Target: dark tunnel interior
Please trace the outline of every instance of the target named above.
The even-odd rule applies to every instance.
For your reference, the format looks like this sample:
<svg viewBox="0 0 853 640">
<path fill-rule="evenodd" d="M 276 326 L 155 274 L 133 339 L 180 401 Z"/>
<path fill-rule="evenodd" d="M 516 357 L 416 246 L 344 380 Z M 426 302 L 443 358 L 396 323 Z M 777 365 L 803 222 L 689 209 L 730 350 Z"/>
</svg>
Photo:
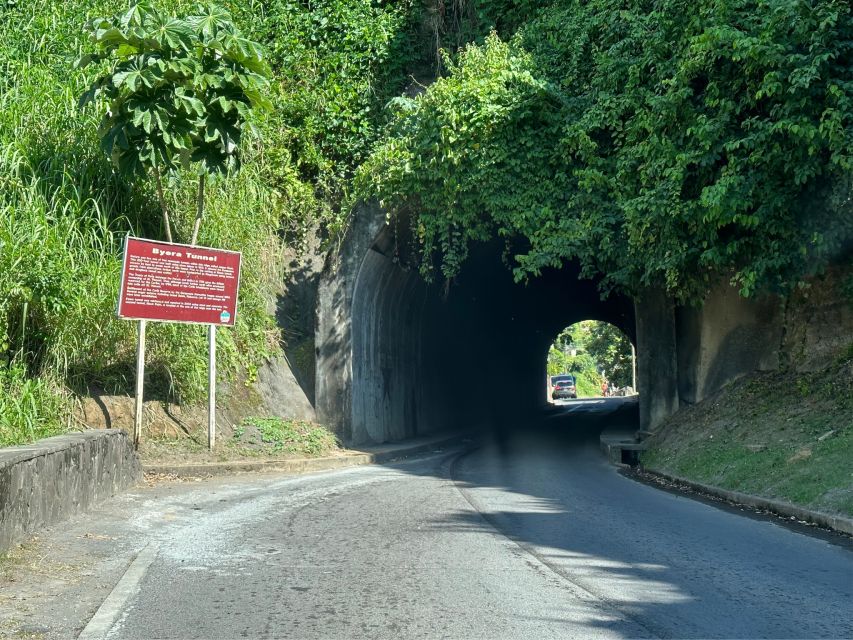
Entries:
<svg viewBox="0 0 853 640">
<path fill-rule="evenodd" d="M 512 274 L 501 258 L 502 245 L 475 245 L 459 276 L 450 283 L 427 284 L 414 268 L 407 268 L 398 256 L 394 237 L 387 226 L 366 256 L 358 276 L 353 299 L 353 385 L 351 442 L 355 443 L 388 441 L 456 428 L 506 423 L 521 415 L 541 409 L 546 402 L 545 355 L 555 336 L 565 327 L 586 318 L 610 322 L 635 341 L 634 303 L 627 297 L 613 295 L 602 301 L 595 282 L 581 278 L 575 266 L 547 270 L 527 283 L 515 283 Z"/>
</svg>

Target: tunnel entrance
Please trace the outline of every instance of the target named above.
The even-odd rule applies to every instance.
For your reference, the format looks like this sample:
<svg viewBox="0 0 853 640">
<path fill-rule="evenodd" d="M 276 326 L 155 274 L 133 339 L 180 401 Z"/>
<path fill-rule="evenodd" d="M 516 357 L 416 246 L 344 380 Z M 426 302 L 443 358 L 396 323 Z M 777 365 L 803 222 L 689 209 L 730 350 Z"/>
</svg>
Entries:
<svg viewBox="0 0 853 640">
<path fill-rule="evenodd" d="M 546 400 L 553 402 L 561 400 L 607 396 L 630 396 L 636 393 L 636 350 L 632 340 L 615 325 L 600 320 L 582 320 L 563 329 L 548 347 L 545 359 Z"/>
<path fill-rule="evenodd" d="M 343 434 L 352 444 L 376 443 L 483 424 L 501 414 L 521 415 L 544 407 L 542 353 L 546 353 L 555 336 L 566 326 L 589 318 L 613 324 L 634 342 L 636 336 L 633 301 L 615 294 L 602 301 L 595 282 L 579 278 L 579 267 L 569 264 L 560 269 L 549 269 L 525 284 L 517 284 L 502 258 L 503 245 L 493 244 L 474 246 L 459 276 L 453 282 L 428 284 L 402 255 L 398 235 L 387 225 L 377 234 L 358 270 L 352 294 L 351 331 L 351 403 L 341 403 L 349 423 Z"/>
</svg>

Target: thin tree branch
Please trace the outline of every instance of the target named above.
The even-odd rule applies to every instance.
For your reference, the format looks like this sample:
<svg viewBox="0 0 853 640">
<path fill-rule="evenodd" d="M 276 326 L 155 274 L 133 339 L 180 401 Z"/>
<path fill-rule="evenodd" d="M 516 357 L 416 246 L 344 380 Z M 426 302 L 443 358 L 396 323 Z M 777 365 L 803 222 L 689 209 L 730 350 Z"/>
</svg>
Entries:
<svg viewBox="0 0 853 640">
<path fill-rule="evenodd" d="M 203 218 L 204 204 L 204 195 L 205 175 L 203 174 L 199 176 L 199 180 L 197 200 L 197 212 L 194 224 L 191 245 L 196 245 L 200 224 Z"/>
<path fill-rule="evenodd" d="M 154 172 L 158 197 L 162 213 L 167 242 L 173 242 L 170 223 L 170 218 L 167 205 L 165 199 L 161 179 L 159 166 L 154 166 Z"/>
</svg>

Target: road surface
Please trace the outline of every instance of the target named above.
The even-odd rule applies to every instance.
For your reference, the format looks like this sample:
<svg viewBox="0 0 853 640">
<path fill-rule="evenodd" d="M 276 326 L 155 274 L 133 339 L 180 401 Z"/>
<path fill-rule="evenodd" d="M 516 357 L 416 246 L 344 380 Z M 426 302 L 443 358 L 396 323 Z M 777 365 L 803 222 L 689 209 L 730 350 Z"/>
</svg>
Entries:
<svg viewBox="0 0 853 640">
<path fill-rule="evenodd" d="M 571 403 L 555 408 L 533 428 L 518 433 L 511 429 L 462 449 L 437 453 L 415 461 L 297 477 L 245 478 L 177 486 L 136 504 L 123 522 L 109 524 L 109 536 L 151 540 L 89 628 L 86 636 L 116 639 L 183 638 L 774 638 L 853 637 L 853 555 L 849 546 L 792 531 L 775 522 L 754 519 L 643 485 L 619 474 L 598 452 L 595 437 L 601 421 L 618 424 L 626 402 L 616 400 Z"/>
</svg>

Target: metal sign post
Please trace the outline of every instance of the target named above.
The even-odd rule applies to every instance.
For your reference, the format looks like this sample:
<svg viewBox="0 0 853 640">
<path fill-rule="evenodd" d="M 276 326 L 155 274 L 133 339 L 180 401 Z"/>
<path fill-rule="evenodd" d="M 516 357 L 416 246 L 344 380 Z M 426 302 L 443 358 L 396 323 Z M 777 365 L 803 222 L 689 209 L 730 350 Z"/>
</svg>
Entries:
<svg viewBox="0 0 853 640">
<path fill-rule="evenodd" d="M 135 404 L 134 427 L 134 436 L 133 440 L 135 449 L 138 449 L 141 438 L 144 389 L 145 352 L 146 320 L 142 319 L 138 323 L 137 367 L 136 368 L 136 391 Z"/>
<path fill-rule="evenodd" d="M 216 397 L 216 325 L 210 324 L 208 328 L 209 356 L 209 388 L 208 435 L 208 446 L 210 451 L 213 451 L 215 439 L 215 417 L 216 409 L 215 405 Z"/>
<path fill-rule="evenodd" d="M 134 434 L 134 442 L 137 448 L 141 439 L 145 352 L 145 332 L 147 320 L 201 324 L 208 326 L 209 368 L 208 446 L 213 451 L 215 439 L 216 326 L 231 326 L 235 324 L 241 262 L 242 257 L 239 252 L 141 239 L 128 236 L 126 239 L 117 314 L 119 318 L 139 320 L 139 340 L 137 348 L 137 371 Z"/>
</svg>

